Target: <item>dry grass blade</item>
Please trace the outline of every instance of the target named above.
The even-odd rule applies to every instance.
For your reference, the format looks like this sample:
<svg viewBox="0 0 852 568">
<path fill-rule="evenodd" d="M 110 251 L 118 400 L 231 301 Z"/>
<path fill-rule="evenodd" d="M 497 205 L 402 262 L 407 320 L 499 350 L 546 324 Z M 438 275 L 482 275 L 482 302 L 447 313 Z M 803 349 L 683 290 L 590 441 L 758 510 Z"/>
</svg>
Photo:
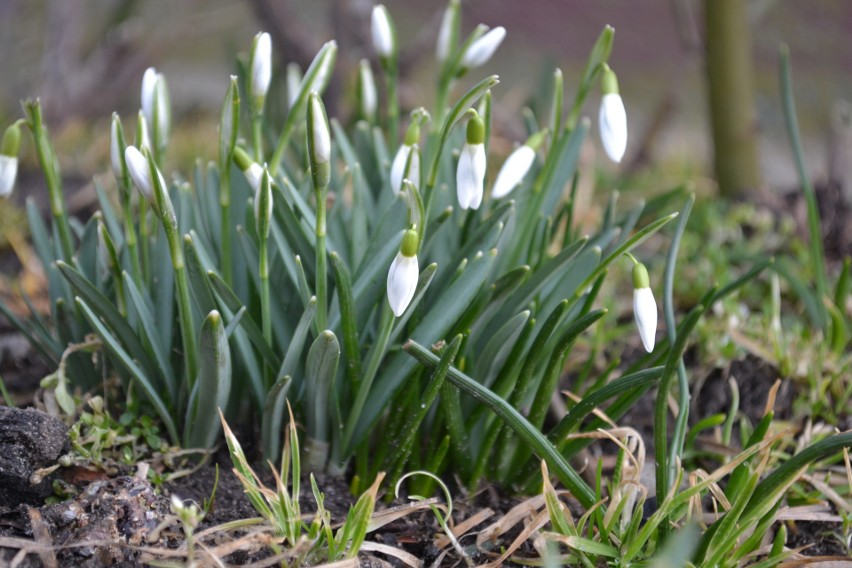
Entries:
<svg viewBox="0 0 852 568">
<path fill-rule="evenodd" d="M 367 532 L 372 532 L 388 524 L 413 513 L 429 509 L 431 505 L 435 505 L 439 502 L 438 498 L 431 498 L 397 506 L 380 511 L 374 513 L 368 526 Z M 344 524 L 342 522 L 332 527 L 337 529 Z"/>
<path fill-rule="evenodd" d="M 29 508 L 27 510 L 34 538 L 39 544 L 43 545 L 44 548 L 37 552 L 43 564 L 48 568 L 55 568 L 59 565 L 52 546 L 53 544 L 49 530 L 45 524 L 38 509 L 34 508 Z"/>
<path fill-rule="evenodd" d="M 500 519 L 485 529 L 477 536 L 476 544 L 479 549 L 486 541 L 495 540 L 510 530 L 521 521 L 534 515 L 545 505 L 545 499 L 543 495 L 538 495 L 528 499 L 517 505 L 510 510 Z"/>
<path fill-rule="evenodd" d="M 802 566 L 808 566 L 816 568 L 852 568 L 852 560 L 843 557 L 827 556 L 816 556 L 812 557 L 799 557 L 792 560 L 786 561 L 778 565 L 778 568 L 798 568 Z"/>
<path fill-rule="evenodd" d="M 849 513 L 852 513 L 852 504 L 841 496 L 827 484 L 820 480 L 808 474 L 804 474 L 802 478 L 820 492 L 841 510 L 844 510 Z"/>
<path fill-rule="evenodd" d="M 455 526 L 452 530 L 454 536 L 459 539 L 471 529 L 477 526 L 495 514 L 495 512 L 489 508 L 486 508 L 477 512 L 476 514 Z M 443 549 L 451 543 L 450 539 L 445 534 L 435 539 L 434 544 L 438 549 Z"/>
<path fill-rule="evenodd" d="M 534 517 L 530 523 L 525 527 L 500 557 L 493 561 L 479 566 L 476 568 L 496 568 L 502 566 L 505 561 L 511 557 L 514 552 L 528 540 L 534 533 L 540 529 L 550 521 L 548 511 L 544 510 Z M 485 550 L 481 552 L 488 554 Z"/>
<path fill-rule="evenodd" d="M 362 545 L 360 550 L 364 552 L 376 552 L 393 557 L 413 568 L 421 568 L 423 565 L 422 561 L 413 555 L 401 549 L 387 545 L 368 541 L 365 541 Z"/>
</svg>

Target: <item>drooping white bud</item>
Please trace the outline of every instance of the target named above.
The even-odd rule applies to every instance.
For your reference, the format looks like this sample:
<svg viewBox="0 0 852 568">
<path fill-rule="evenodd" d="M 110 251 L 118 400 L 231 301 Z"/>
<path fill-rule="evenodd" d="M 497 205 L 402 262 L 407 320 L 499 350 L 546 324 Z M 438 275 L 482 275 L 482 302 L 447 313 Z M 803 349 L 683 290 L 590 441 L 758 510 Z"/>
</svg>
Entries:
<svg viewBox="0 0 852 568">
<path fill-rule="evenodd" d="M 151 175 L 151 171 L 147 157 L 134 146 L 127 146 L 125 150 L 125 161 L 131 178 L 140 191 L 147 200 L 156 207 L 156 198 L 154 192 L 154 184 Z M 162 187 L 166 189 L 166 185 L 161 173 L 157 170 L 159 181 Z"/>
<path fill-rule="evenodd" d="M 141 108 L 144 116 L 149 125 L 152 124 L 154 111 L 155 91 L 158 75 L 157 71 L 153 66 L 146 69 L 143 75 L 141 89 Z"/>
<path fill-rule="evenodd" d="M 457 39 L 460 5 L 459 0 L 450 0 L 443 14 L 439 30 L 436 46 L 436 57 L 438 61 L 442 63 L 447 60 L 455 46 Z"/>
<path fill-rule="evenodd" d="M 484 120 L 472 109 L 468 112 L 472 114 L 467 124 L 466 141 L 461 150 L 457 168 L 456 180 L 457 184 L 457 195 L 461 209 L 478 209 L 482 201 L 484 179 L 486 171 L 486 155 L 484 146 L 485 132 Z"/>
<path fill-rule="evenodd" d="M 521 145 L 511 153 L 502 166 L 495 181 L 492 193 L 493 198 L 498 199 L 506 196 L 521 182 L 531 167 L 535 159 L 535 151 L 529 145 Z"/>
<path fill-rule="evenodd" d="M 635 321 L 645 350 L 650 353 L 654 348 L 658 314 L 655 300 L 651 289 L 647 269 L 640 263 L 636 263 L 633 270 L 634 296 L 633 300 L 634 314 Z"/>
<path fill-rule="evenodd" d="M 500 26 L 492 29 L 472 43 L 465 51 L 461 59 L 460 66 L 464 69 L 470 69 L 478 67 L 486 63 L 493 55 L 505 37 L 506 31 L 504 27 Z"/>
<path fill-rule="evenodd" d="M 17 156 L 12 156 L 0 155 L 0 197 L 8 197 L 14 189 L 18 166 L 18 160 Z"/>
<path fill-rule="evenodd" d="M 375 117 L 378 105 L 378 98 L 375 81 L 369 61 L 363 58 L 359 64 L 358 85 L 358 98 L 360 105 L 359 109 L 361 117 L 369 121 Z"/>
<path fill-rule="evenodd" d="M 389 304 L 395 316 L 400 317 L 406 310 L 414 296 L 419 276 L 419 268 L 416 254 L 419 242 L 417 232 L 413 230 L 407 230 L 403 237 L 400 249 L 389 270 L 387 282 L 387 293 Z"/>
<path fill-rule="evenodd" d="M 259 191 L 263 174 L 263 169 L 257 162 L 252 162 L 248 169 L 243 171 L 244 174 L 250 186 L 255 192 Z"/>
<path fill-rule="evenodd" d="M 271 38 L 269 34 L 265 32 L 261 32 L 255 35 L 251 60 L 251 93 L 254 98 L 262 100 L 266 97 L 272 77 L 272 49 Z"/>
<path fill-rule="evenodd" d="M 395 39 L 392 25 L 388 11 L 384 5 L 375 5 L 372 11 L 371 20 L 371 30 L 373 45 L 376 52 L 381 58 L 389 58 L 394 54 L 395 48 Z"/>
<path fill-rule="evenodd" d="M 301 70 L 298 64 L 294 62 L 292 62 L 287 65 L 286 72 L 286 82 L 287 92 L 288 108 L 292 108 L 297 101 L 301 85 L 303 78 Z"/>
<path fill-rule="evenodd" d="M 156 126 L 157 142 L 161 147 L 167 143 L 171 122 L 171 113 L 168 89 L 165 78 L 162 74 L 157 72 L 155 68 L 149 67 L 143 75 L 141 91 L 141 109 L 147 123 L 148 132 L 153 134 Z"/>
<path fill-rule="evenodd" d="M 612 161 L 619 163 L 625 154 L 627 142 L 627 124 L 626 113 L 622 98 L 619 93 L 617 80 L 615 74 L 609 67 L 605 65 L 601 81 L 602 89 L 602 97 L 599 115 L 599 126 L 601 134 L 601 138 L 605 151 Z"/>
</svg>

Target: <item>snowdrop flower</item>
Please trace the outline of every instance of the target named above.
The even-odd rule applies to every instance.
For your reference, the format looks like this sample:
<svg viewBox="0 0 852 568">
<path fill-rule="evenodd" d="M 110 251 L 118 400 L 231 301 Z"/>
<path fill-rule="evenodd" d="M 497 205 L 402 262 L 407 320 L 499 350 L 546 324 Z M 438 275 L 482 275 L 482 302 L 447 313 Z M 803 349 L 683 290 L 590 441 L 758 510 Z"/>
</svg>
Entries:
<svg viewBox="0 0 852 568">
<path fill-rule="evenodd" d="M 251 95 L 259 102 L 258 107 L 262 108 L 264 100 L 268 91 L 271 80 L 272 72 L 272 49 L 271 38 L 269 34 L 265 32 L 260 32 L 254 38 L 251 57 L 251 72 L 250 77 Z"/>
<path fill-rule="evenodd" d="M 311 173 L 315 188 L 327 188 L 330 178 L 330 161 L 331 146 L 329 126 L 325 108 L 319 95 L 315 92 L 311 92 L 307 112 L 307 133 L 308 151 Z"/>
<path fill-rule="evenodd" d="M 384 5 L 375 5 L 372 11 L 371 20 L 371 30 L 373 45 L 376 52 L 381 58 L 386 59 L 391 58 L 395 52 L 395 35 L 393 25 L 388 11 Z"/>
<path fill-rule="evenodd" d="M 251 189 L 256 193 L 260 191 L 261 182 L 264 172 L 264 168 L 252 160 L 242 148 L 236 147 L 233 156 L 234 161 L 243 173 Z M 255 203 L 258 203 L 256 198 Z"/>
<path fill-rule="evenodd" d="M 359 64 L 359 70 L 357 79 L 359 110 L 361 117 L 368 121 L 372 121 L 376 114 L 378 105 L 378 98 L 374 76 L 368 60 L 363 58 Z"/>
<path fill-rule="evenodd" d="M 261 178 L 257 188 L 254 200 L 254 212 L 257 230 L 259 238 L 264 239 L 268 238 L 271 222 L 273 207 L 273 199 L 271 187 L 271 179 L 267 168 L 263 167 L 261 173 Z"/>
<path fill-rule="evenodd" d="M 170 105 L 167 85 L 164 75 L 157 72 L 155 68 L 149 67 L 143 75 L 141 91 L 141 100 L 142 112 L 145 118 L 149 132 L 156 133 L 158 145 L 163 146 L 167 143 L 171 119 L 170 112 Z"/>
<path fill-rule="evenodd" d="M 20 128 L 17 122 L 7 128 L 0 143 L 0 197 L 4 198 L 9 196 L 13 191 L 16 179 L 18 166 L 18 154 L 20 146 Z"/>
<path fill-rule="evenodd" d="M 506 196 L 518 185 L 522 182 L 535 160 L 536 150 L 543 140 L 545 133 L 544 131 L 531 135 L 526 142 L 514 150 L 505 161 L 498 174 L 492 190 L 492 197 L 498 199 Z"/>
<path fill-rule="evenodd" d="M 145 154 L 135 147 L 131 145 L 126 147 L 124 155 L 128 171 L 134 183 L 146 199 L 156 208 L 157 206 L 154 183 L 151 176 L 151 170 L 148 158 Z M 165 189 L 166 185 L 161 173 L 157 168 L 156 172 L 159 179 L 160 186 Z"/>
<path fill-rule="evenodd" d="M 505 37 L 506 31 L 504 27 L 500 26 L 492 29 L 472 43 L 465 51 L 461 59 L 460 67 L 466 70 L 478 67 L 486 63 L 493 55 Z"/>
<path fill-rule="evenodd" d="M 619 92 L 616 74 L 605 64 L 601 81 L 602 91 L 602 97 L 599 118 L 599 125 L 602 142 L 607 154 L 613 162 L 620 163 L 625 153 L 627 142 L 627 125 L 625 108 Z"/>
<path fill-rule="evenodd" d="M 483 186 L 486 169 L 486 157 L 484 145 L 485 133 L 484 120 L 472 109 L 467 111 L 473 115 L 468 121 L 466 133 L 466 142 L 462 148 L 458 163 L 456 179 L 457 185 L 457 195 L 461 209 L 478 209 L 481 203 L 483 195 Z"/>
<path fill-rule="evenodd" d="M 406 230 L 398 253 L 390 267 L 387 282 L 387 291 L 388 301 L 395 317 L 400 317 L 405 311 L 413 298 L 419 276 L 419 268 L 416 254 L 419 243 L 419 238 L 416 230 Z"/>
<path fill-rule="evenodd" d="M 111 129 L 110 154 L 112 171 L 119 185 L 123 185 L 125 173 L 124 154 L 125 143 L 123 134 L 123 130 L 120 118 L 115 111 L 112 116 Z"/>
<path fill-rule="evenodd" d="M 401 191 L 403 179 L 409 179 L 415 187 L 419 189 L 420 173 L 420 158 L 418 150 L 411 153 L 419 140 L 420 134 L 420 127 L 418 118 L 413 118 L 406 132 L 403 143 L 398 150 L 392 163 L 390 177 L 392 189 L 395 195 Z M 406 173 L 406 166 L 408 163 L 408 170 Z"/>
<path fill-rule="evenodd" d="M 442 63 L 446 61 L 455 47 L 457 40 L 460 9 L 460 0 L 450 0 L 445 10 L 441 21 L 436 46 L 436 59 Z"/>
<path fill-rule="evenodd" d="M 652 352 L 654 348 L 658 314 L 655 300 L 650 285 L 648 271 L 642 263 L 635 263 L 633 269 L 634 298 L 633 303 L 635 320 L 643 345 L 647 352 Z"/>
<path fill-rule="evenodd" d="M 297 63 L 292 62 L 287 65 L 286 72 L 286 82 L 287 92 L 288 108 L 292 108 L 297 101 L 303 78 L 301 69 Z"/>
</svg>

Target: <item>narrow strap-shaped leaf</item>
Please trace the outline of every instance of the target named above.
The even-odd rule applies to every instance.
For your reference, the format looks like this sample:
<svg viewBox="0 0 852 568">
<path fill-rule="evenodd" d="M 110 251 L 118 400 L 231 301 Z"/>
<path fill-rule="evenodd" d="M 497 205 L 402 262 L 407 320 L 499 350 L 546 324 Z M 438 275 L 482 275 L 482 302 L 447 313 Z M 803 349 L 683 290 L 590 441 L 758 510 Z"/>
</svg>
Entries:
<svg viewBox="0 0 852 568">
<path fill-rule="evenodd" d="M 123 272 L 122 277 L 131 303 L 137 315 L 139 323 L 153 355 L 154 359 L 167 387 L 171 400 L 176 400 L 178 392 L 178 387 L 173 370 L 169 362 L 167 347 L 164 345 L 157 326 L 152 315 L 149 302 L 144 299 L 132 279 L 127 272 Z"/>
<path fill-rule="evenodd" d="M 278 374 L 277 379 L 279 381 L 286 376 L 293 376 L 301 357 L 302 351 L 306 342 L 309 330 L 314 320 L 313 316 L 316 308 L 316 297 L 311 296 L 296 328 Z"/>
<path fill-rule="evenodd" d="M 353 301 L 350 274 L 337 253 L 333 252 L 330 255 L 333 270 L 335 277 L 338 300 L 340 308 L 342 337 L 346 364 L 346 374 L 350 384 L 356 385 L 361 376 L 361 362 L 357 326 Z"/>
<path fill-rule="evenodd" d="M 100 320 L 93 310 L 89 307 L 83 298 L 77 297 L 76 302 L 83 315 L 101 339 L 108 353 L 124 367 L 146 395 L 153 405 L 164 425 L 172 442 L 176 444 L 180 442 L 174 422 L 170 413 L 155 387 L 150 381 L 145 373 L 133 360 L 124 349 L 121 344 Z"/>
<path fill-rule="evenodd" d="M 307 433 L 308 443 L 307 447 L 309 466 L 311 470 L 322 470 L 327 460 L 331 409 L 329 395 L 334 379 L 340 354 L 340 346 L 334 333 L 326 330 L 315 340 L 308 354 L 305 373 Z"/>
<path fill-rule="evenodd" d="M 261 435 L 264 451 L 264 456 L 269 460 L 273 460 L 280 454 L 281 438 L 281 433 L 283 429 L 283 412 L 287 393 L 292 382 L 291 376 L 287 375 L 276 381 L 267 393 L 263 409 L 262 418 Z"/>
<path fill-rule="evenodd" d="M 206 271 L 200 259 L 193 238 L 188 234 L 184 236 L 184 247 L 188 279 L 192 293 L 192 297 L 196 306 L 201 314 L 209 314 L 216 307 L 209 281 L 206 275 Z"/>
<path fill-rule="evenodd" d="M 221 315 L 213 309 L 203 321 L 199 337 L 199 368 L 196 382 L 198 394 L 194 407 L 187 408 L 187 421 L 185 434 L 188 447 L 209 448 L 215 443 L 220 430 L 221 424 L 218 418 L 218 409 L 227 407 L 231 386 L 231 360 L 230 351 Z"/>
<path fill-rule="evenodd" d="M 490 407 L 536 454 L 547 462 L 548 466 L 584 507 L 592 507 L 595 503 L 595 495 L 593 491 L 560 454 L 550 442 L 522 416 L 504 400 L 453 367 L 449 368 L 446 379 L 459 389 Z M 440 359 L 415 341 L 410 341 L 403 347 L 409 354 L 422 364 L 430 368 L 436 368 Z"/>
<path fill-rule="evenodd" d="M 473 378 L 485 386 L 490 388 L 496 379 L 499 372 L 513 348 L 515 342 L 523 330 L 530 315 L 530 311 L 526 310 L 517 314 L 504 324 L 500 329 L 496 331 L 477 358 L 479 364 L 475 366 Z"/>
<path fill-rule="evenodd" d="M 249 339 L 256 347 L 266 363 L 276 369 L 280 364 L 280 360 L 269 345 L 266 342 L 260 329 L 250 314 L 245 313 L 240 320 L 240 324 Z M 207 271 L 207 278 L 222 302 L 232 313 L 236 313 L 245 308 L 241 301 L 223 279 L 218 274 L 213 271 Z"/>
</svg>

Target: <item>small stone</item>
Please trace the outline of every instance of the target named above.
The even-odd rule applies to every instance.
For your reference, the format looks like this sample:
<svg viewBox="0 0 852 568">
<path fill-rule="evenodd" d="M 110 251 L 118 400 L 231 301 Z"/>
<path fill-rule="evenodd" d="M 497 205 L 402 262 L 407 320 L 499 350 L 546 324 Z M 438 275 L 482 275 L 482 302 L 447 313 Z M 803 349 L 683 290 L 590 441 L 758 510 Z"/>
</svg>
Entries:
<svg viewBox="0 0 852 568">
<path fill-rule="evenodd" d="M 68 448 L 67 428 L 61 421 L 49 415 L 33 409 L 19 409 L 0 406 L 0 510 L 17 508 L 20 504 L 39 504 L 52 493 L 52 477 L 48 476 L 39 483 L 32 485 L 30 481 L 35 472 L 55 464 L 57 460 Z"/>
</svg>

